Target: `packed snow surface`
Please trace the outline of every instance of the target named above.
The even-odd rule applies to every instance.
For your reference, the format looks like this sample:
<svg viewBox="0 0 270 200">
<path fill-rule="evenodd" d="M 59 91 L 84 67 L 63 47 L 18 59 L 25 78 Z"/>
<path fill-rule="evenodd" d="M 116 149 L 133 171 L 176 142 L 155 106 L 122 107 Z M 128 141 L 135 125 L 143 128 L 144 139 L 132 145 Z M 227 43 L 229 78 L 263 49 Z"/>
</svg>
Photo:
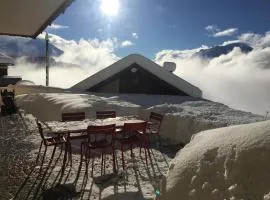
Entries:
<svg viewBox="0 0 270 200">
<path fill-rule="evenodd" d="M 194 136 L 190 143 L 180 150 L 174 159 L 170 164 L 169 171 L 166 178 L 162 182 L 161 200 L 178 200 L 179 198 L 187 200 L 190 199 L 211 200 L 230 199 L 247 199 L 256 200 L 262 199 L 269 200 L 270 184 L 270 121 L 265 121 L 250 124 L 233 126 L 205 131 L 199 133 Z"/>
<path fill-rule="evenodd" d="M 62 93 L 36 93 L 34 94 L 20 95 L 16 97 L 16 102 L 19 107 L 32 114 L 43 121 L 61 121 L 61 113 L 68 112 L 85 112 L 87 118 L 95 118 L 96 111 L 101 110 L 115 110 L 117 115 L 118 116 L 137 115 L 147 120 L 151 111 L 155 111 L 164 115 L 164 119 L 162 123 L 160 133 L 162 138 L 171 143 L 178 144 L 182 143 L 185 144 L 189 142 L 192 135 L 201 131 L 214 128 L 228 126 L 234 124 L 242 124 L 265 120 L 263 117 L 250 113 L 232 109 L 227 106 L 222 104 L 195 98 L 179 96 L 155 95 L 129 94 L 130 95 L 110 94 L 84 94 Z"/>
</svg>

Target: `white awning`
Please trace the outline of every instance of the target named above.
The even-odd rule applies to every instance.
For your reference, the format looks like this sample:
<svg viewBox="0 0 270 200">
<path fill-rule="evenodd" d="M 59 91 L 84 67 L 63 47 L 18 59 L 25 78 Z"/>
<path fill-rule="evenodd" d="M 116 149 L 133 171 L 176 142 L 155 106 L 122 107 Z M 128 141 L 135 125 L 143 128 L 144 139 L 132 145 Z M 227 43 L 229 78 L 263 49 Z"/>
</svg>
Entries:
<svg viewBox="0 0 270 200">
<path fill-rule="evenodd" d="M 31 37 L 35 37 L 39 34 L 61 13 L 74 1 L 72 0 L 1 0 L 0 5 L 0 34 L 5 35 L 11 35 Z"/>
</svg>

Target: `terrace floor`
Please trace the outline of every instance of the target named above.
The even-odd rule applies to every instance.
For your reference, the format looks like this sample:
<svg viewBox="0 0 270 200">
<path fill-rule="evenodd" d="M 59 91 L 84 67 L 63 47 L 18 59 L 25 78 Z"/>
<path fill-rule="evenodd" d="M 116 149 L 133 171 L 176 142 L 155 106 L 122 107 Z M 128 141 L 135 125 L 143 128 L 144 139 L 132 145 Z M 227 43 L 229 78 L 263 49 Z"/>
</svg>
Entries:
<svg viewBox="0 0 270 200">
<path fill-rule="evenodd" d="M 51 156 L 54 148 L 49 146 L 43 164 L 40 160 L 36 165 L 36 160 L 41 139 L 38 132 L 34 116 L 22 113 L 0 118 L 0 199 L 42 199 L 44 196 L 54 195 L 51 188 L 57 187 L 57 191 L 61 190 L 70 195 L 74 199 L 153 199 L 155 196 L 155 191 L 159 191 L 160 185 L 160 181 L 169 168 L 169 161 L 173 158 L 179 147 L 164 147 L 161 152 L 155 148 L 151 149 L 151 158 L 146 164 L 144 153 L 140 157 L 139 148 L 135 148 L 133 158 L 130 154 L 130 150 L 125 152 L 126 167 L 123 171 L 121 161 L 121 152 L 117 150 L 117 156 L 119 168 L 117 173 L 113 174 L 111 155 L 106 155 L 106 163 L 104 169 L 101 171 L 101 157 L 94 157 L 94 170 L 89 169 L 86 175 L 85 164 L 81 160 L 79 154 L 72 154 L 72 168 L 69 164 L 65 170 L 65 174 L 61 174 L 61 169 L 64 152 L 57 146 L 53 159 Z M 44 150 L 44 146 L 39 156 L 42 158 Z M 75 196 L 73 188 L 77 192 Z M 50 196 L 49 199 L 54 199 Z"/>
</svg>

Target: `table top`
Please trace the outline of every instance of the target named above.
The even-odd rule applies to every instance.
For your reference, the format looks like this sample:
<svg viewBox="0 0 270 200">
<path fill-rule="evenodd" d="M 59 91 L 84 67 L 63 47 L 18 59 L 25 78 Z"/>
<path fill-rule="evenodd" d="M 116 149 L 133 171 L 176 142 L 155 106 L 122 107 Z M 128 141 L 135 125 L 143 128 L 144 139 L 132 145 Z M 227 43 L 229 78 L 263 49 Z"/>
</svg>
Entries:
<svg viewBox="0 0 270 200">
<path fill-rule="evenodd" d="M 47 124 L 49 128 L 49 133 L 58 134 L 75 133 L 79 133 L 86 132 L 89 125 L 103 125 L 116 124 L 117 129 L 119 129 L 123 127 L 124 125 L 124 123 L 134 123 L 145 122 L 145 120 L 138 119 L 129 117 L 115 117 L 117 118 L 97 119 L 88 119 L 81 121 L 60 122 L 58 121 L 52 122 L 48 122 Z M 152 123 L 150 122 L 149 122 L 147 123 Z"/>
</svg>

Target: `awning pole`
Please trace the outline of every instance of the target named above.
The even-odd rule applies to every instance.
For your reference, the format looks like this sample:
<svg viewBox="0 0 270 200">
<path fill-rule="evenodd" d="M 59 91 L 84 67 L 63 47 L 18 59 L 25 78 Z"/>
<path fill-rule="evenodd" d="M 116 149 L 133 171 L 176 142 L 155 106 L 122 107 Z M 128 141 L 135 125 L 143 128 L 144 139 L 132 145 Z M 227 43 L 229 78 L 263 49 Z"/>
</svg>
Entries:
<svg viewBox="0 0 270 200">
<path fill-rule="evenodd" d="M 46 45 L 46 86 L 49 86 L 49 37 L 47 32 L 45 37 Z"/>
</svg>

